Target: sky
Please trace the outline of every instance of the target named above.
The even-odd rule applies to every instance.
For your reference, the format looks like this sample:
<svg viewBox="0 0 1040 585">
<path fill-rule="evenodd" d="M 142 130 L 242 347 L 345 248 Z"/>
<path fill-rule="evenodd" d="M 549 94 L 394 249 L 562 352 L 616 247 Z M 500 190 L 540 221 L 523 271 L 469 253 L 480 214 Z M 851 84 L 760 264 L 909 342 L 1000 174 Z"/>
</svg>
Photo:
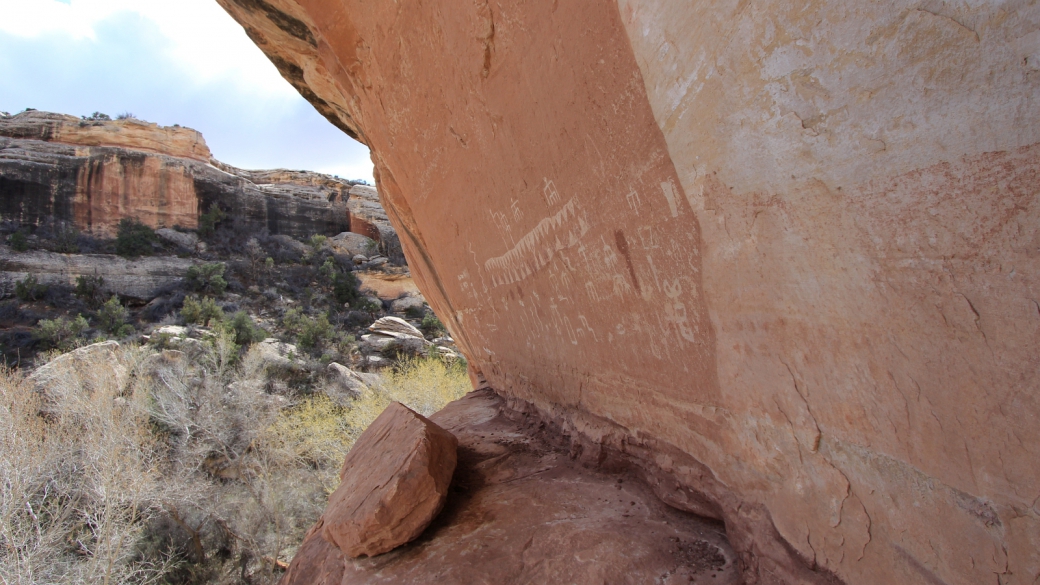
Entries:
<svg viewBox="0 0 1040 585">
<path fill-rule="evenodd" d="M 179 124 L 201 131 L 216 159 L 246 169 L 281 168 L 309 170 L 373 182 L 369 150 L 330 124 L 288 84 L 232 18 L 213 0 L 0 0 L 0 110 L 13 114 L 28 108 L 82 116 L 99 111 L 114 117 L 123 113 L 163 125 Z"/>
</svg>

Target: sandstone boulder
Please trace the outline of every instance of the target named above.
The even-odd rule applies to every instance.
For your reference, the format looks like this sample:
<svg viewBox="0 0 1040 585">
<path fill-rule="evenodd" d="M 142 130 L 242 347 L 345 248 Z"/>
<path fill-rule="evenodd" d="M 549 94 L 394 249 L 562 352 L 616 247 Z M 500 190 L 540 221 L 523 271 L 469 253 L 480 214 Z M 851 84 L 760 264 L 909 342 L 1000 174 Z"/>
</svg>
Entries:
<svg viewBox="0 0 1040 585">
<path fill-rule="evenodd" d="M 737 556 L 715 523 L 662 504 L 653 493 L 654 487 L 627 466 L 589 466 L 575 460 L 550 421 L 512 410 L 504 400 L 488 391 L 478 391 L 446 406 L 430 418 L 459 438 L 458 463 L 450 495 L 443 512 L 414 544 L 372 559 L 351 559 L 321 537 L 321 526 L 311 530 L 284 577 L 281 585 L 469 585 L 486 584 L 645 585 L 741 585 Z M 791 585 L 762 580 L 758 585 Z"/>
<path fill-rule="evenodd" d="M 322 538 L 337 546 L 348 557 L 373 556 L 387 552 L 414 539 L 427 527 L 443 506 L 456 464 L 457 438 L 422 416 L 395 402 L 390 405 L 361 435 L 345 459 L 341 475 L 342 482 L 332 495 L 322 519 Z"/>
<path fill-rule="evenodd" d="M 193 233 L 182 232 L 168 228 L 162 228 L 155 230 L 156 235 L 162 239 L 175 244 L 183 248 L 194 251 L 199 246 L 199 239 L 197 235 Z"/>
<path fill-rule="evenodd" d="M 422 339 L 424 338 L 422 332 L 401 318 L 390 316 L 377 319 L 368 329 L 372 332 L 393 337 L 416 337 Z"/>
<path fill-rule="evenodd" d="M 425 304 L 425 300 L 420 294 L 416 294 L 412 295 L 407 295 L 396 300 L 391 303 L 391 311 L 399 313 L 404 313 L 411 309 L 422 309 Z"/>
<path fill-rule="evenodd" d="M 352 259 L 359 255 L 365 257 L 376 250 L 377 245 L 375 241 L 364 235 L 351 232 L 343 232 L 328 239 L 329 244 L 335 253 L 351 257 Z"/>
<path fill-rule="evenodd" d="M 386 344 L 382 350 L 382 354 L 393 357 L 410 357 L 425 356 L 429 354 L 429 350 L 432 344 L 420 338 L 405 336 L 397 338 L 393 338 Z"/>
<path fill-rule="evenodd" d="M 298 348 L 293 344 L 282 342 L 274 338 L 268 338 L 261 342 L 254 344 L 248 351 L 256 356 L 265 368 L 271 368 L 281 370 L 289 370 L 298 366 L 295 357 L 299 355 Z"/>
<path fill-rule="evenodd" d="M 128 368 L 118 358 L 119 343 L 115 341 L 105 341 L 82 347 L 54 358 L 31 373 L 28 378 L 35 390 L 41 394 L 46 401 L 65 395 L 91 391 L 104 385 L 121 389 L 128 381 L 130 373 Z"/>
<path fill-rule="evenodd" d="M 336 362 L 332 362 L 327 366 L 326 371 L 327 378 L 331 382 L 341 391 L 355 398 L 360 396 L 367 387 L 365 380 L 356 372 Z"/>
</svg>

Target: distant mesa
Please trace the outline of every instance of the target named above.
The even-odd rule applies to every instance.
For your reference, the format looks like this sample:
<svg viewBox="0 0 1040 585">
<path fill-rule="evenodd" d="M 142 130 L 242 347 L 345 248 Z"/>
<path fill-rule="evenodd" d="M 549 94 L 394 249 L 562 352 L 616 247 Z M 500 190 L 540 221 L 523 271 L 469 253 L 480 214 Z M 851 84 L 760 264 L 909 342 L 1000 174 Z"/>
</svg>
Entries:
<svg viewBox="0 0 1040 585">
<path fill-rule="evenodd" d="M 131 216 L 154 228 L 198 229 L 200 216 L 217 205 L 242 232 L 305 238 L 315 234 L 330 235 L 354 231 L 378 241 L 383 253 L 393 261 L 404 262 L 397 236 L 380 205 L 376 189 L 353 181 L 314 172 L 281 169 L 267 170 L 242 170 L 214 159 L 200 131 L 178 126 L 166 127 L 129 117 L 113 120 L 104 117 L 80 118 L 62 114 L 30 110 L 0 119 L 0 220 L 31 227 L 54 221 L 70 222 L 79 229 L 103 236 L 113 235 L 119 220 Z"/>
</svg>

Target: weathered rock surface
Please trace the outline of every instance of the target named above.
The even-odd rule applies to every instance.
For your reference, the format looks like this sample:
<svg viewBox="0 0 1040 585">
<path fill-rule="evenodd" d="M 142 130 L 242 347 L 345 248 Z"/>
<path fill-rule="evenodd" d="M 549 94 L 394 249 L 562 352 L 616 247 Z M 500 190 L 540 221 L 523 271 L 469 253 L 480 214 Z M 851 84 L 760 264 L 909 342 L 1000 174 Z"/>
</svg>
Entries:
<svg viewBox="0 0 1040 585">
<path fill-rule="evenodd" d="M 377 189 L 363 185 L 356 185 L 350 188 L 350 198 L 347 203 L 350 215 L 350 231 L 356 233 L 364 235 L 378 243 L 378 250 L 390 259 L 399 264 L 404 263 L 404 256 L 398 236 L 381 204 Z"/>
<path fill-rule="evenodd" d="M 546 439 L 556 431 L 537 436 L 537 428 L 546 428 L 537 418 L 506 408 L 503 399 L 488 391 L 474 392 L 431 417 L 459 439 L 459 464 L 444 510 L 419 539 L 399 549 L 374 558 L 352 560 L 320 537 L 321 524 L 312 529 L 282 581 L 283 585 L 395 584 L 560 583 L 599 585 L 603 583 L 725 585 L 740 583 L 736 556 L 725 539 L 721 525 L 663 505 L 637 468 L 616 459 L 594 470 L 575 462 L 567 446 Z"/>
<path fill-rule="evenodd" d="M 329 238 L 328 243 L 336 253 L 353 258 L 356 256 L 362 256 L 367 260 L 368 255 L 375 251 L 377 245 L 375 241 L 368 237 L 359 233 L 347 232 L 343 232 L 333 237 Z"/>
<path fill-rule="evenodd" d="M 213 205 L 221 207 L 243 230 L 304 237 L 316 234 L 331 235 L 350 230 L 351 221 L 347 204 L 353 183 L 324 174 L 280 169 L 256 171 L 239 169 L 212 159 L 201 133 L 187 128 L 158 126 L 136 120 L 86 121 L 70 116 L 29 110 L 0 120 L 0 218 L 28 225 L 57 220 L 71 222 L 81 229 L 110 236 L 120 219 L 133 216 L 153 227 L 197 228 L 199 216 Z M 393 240 L 392 228 L 384 220 L 379 231 L 385 240 Z M 365 217 L 379 214 L 366 198 Z"/>
<path fill-rule="evenodd" d="M 266 368 L 273 368 L 279 370 L 290 370 L 297 367 L 296 357 L 299 353 L 298 348 L 293 344 L 282 342 L 275 338 L 268 338 L 259 343 L 254 344 L 250 349 L 250 353 L 254 353 L 255 355 Z"/>
<path fill-rule="evenodd" d="M 469 361 L 474 378 L 556 414 L 594 444 L 620 433 L 643 440 L 642 456 L 670 470 L 663 498 L 724 520 L 749 583 L 1033 584 L 1040 575 L 1040 400 L 1040 253 L 1040 6 L 1028 3 L 794 2 L 668 2 L 661 0 L 501 0 L 464 4 L 439 1 L 399 5 L 348 0 L 218 0 L 317 109 L 372 148 L 382 202 L 402 241 L 413 276 Z M 402 570 L 410 561 L 403 555 L 379 570 Z"/>
<path fill-rule="evenodd" d="M 355 398 L 361 396 L 367 386 L 365 381 L 360 374 L 341 364 L 334 362 L 330 362 L 326 369 L 326 374 L 329 380 L 341 391 Z"/>
<path fill-rule="evenodd" d="M 387 316 L 379 319 L 369 326 L 370 331 L 384 335 L 395 337 L 411 337 L 423 339 L 423 335 L 420 330 L 401 318 L 391 316 Z"/>
<path fill-rule="evenodd" d="M 117 341 L 104 341 L 79 348 L 56 357 L 32 372 L 27 378 L 32 384 L 35 391 L 41 394 L 44 400 L 43 411 L 47 412 L 50 401 L 64 402 L 61 397 L 71 394 L 89 392 L 106 384 L 113 384 L 121 389 L 129 380 L 130 370 L 116 358 L 116 350 L 120 347 Z"/>
<path fill-rule="evenodd" d="M 178 231 L 168 228 L 161 228 L 154 231 L 159 238 L 175 244 L 185 249 L 193 251 L 198 248 L 200 241 L 197 235 L 193 233 L 183 232 Z"/>
<path fill-rule="evenodd" d="M 345 459 L 341 473 L 341 484 L 331 496 L 325 512 L 319 521 L 321 538 L 336 546 L 348 557 L 373 556 L 387 552 L 416 538 L 427 527 L 443 506 L 457 461 L 456 452 L 458 441 L 451 433 L 399 403 L 394 402 L 361 434 Z"/>
<path fill-rule="evenodd" d="M 418 288 L 414 280 L 409 275 L 395 274 L 389 274 L 378 272 L 361 272 L 357 275 L 361 281 L 361 290 L 373 294 L 382 301 L 393 301 L 405 296 L 419 294 Z"/>
<path fill-rule="evenodd" d="M 195 263 L 191 259 L 172 257 L 144 257 L 129 259 L 114 255 L 98 254 L 63 254 L 41 251 L 14 252 L 9 247 L 0 245 L 0 297 L 13 295 L 16 282 L 25 278 L 27 274 L 33 274 L 41 284 L 59 284 L 75 287 L 78 276 L 103 277 L 103 291 L 143 300 L 151 300 L 181 282 L 190 266 Z"/>
</svg>

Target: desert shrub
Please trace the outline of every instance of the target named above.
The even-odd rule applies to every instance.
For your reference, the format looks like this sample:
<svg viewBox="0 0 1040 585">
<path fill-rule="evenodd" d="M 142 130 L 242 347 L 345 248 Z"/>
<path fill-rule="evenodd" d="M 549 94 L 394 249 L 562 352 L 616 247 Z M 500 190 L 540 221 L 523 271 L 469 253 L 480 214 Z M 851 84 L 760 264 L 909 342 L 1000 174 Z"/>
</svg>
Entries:
<svg viewBox="0 0 1040 585">
<path fill-rule="evenodd" d="M 283 317 L 283 327 L 297 338 L 297 342 L 301 349 L 311 350 L 321 347 L 334 337 L 334 330 L 328 319 L 327 313 L 322 313 L 315 317 L 306 316 L 300 309 L 290 309 Z"/>
<path fill-rule="evenodd" d="M 185 283 L 190 290 L 205 294 L 210 294 L 220 296 L 226 291 L 228 284 L 224 276 L 226 268 L 225 264 L 221 263 L 208 263 L 204 264 L 194 265 L 188 268 L 185 279 Z"/>
<path fill-rule="evenodd" d="M 129 112 L 124 112 L 118 115 L 117 115 L 116 119 L 119 120 L 136 119 L 136 117 L 133 113 Z"/>
<path fill-rule="evenodd" d="M 206 238 L 211 237 L 215 234 L 217 225 L 226 218 L 226 214 L 217 204 L 212 204 L 208 210 L 200 216 L 199 221 L 198 234 L 202 237 Z"/>
<path fill-rule="evenodd" d="M 145 255 L 151 255 L 153 250 L 153 244 L 159 240 L 152 229 L 135 218 L 124 218 L 118 223 L 115 250 L 118 255 L 130 258 Z"/>
<path fill-rule="evenodd" d="M 51 371 L 44 398 L 12 371 L 0 370 L 0 485 L 4 485 L 0 505 L 0 582 L 29 584 L 68 583 L 102 584 L 113 583 L 159 583 L 167 567 L 166 558 L 140 559 L 136 545 L 147 520 L 159 512 L 155 504 L 166 499 L 166 487 L 156 474 L 159 464 L 152 437 L 143 425 L 144 397 L 136 392 L 124 393 L 125 373 L 135 359 L 132 351 L 115 357 L 105 352 L 104 356 L 89 356 Z M 39 417 L 42 408 L 52 416 Z"/>
<path fill-rule="evenodd" d="M 9 236 L 7 241 L 13 250 L 19 252 L 23 252 L 28 250 L 28 239 L 24 231 L 20 230 L 17 230 Z"/>
<path fill-rule="evenodd" d="M 82 116 L 82 120 L 93 121 L 109 121 L 112 119 L 109 115 L 96 111 L 89 116 Z"/>
<path fill-rule="evenodd" d="M 449 363 L 434 357 L 404 360 L 384 378 L 380 386 L 369 389 L 351 404 L 348 419 L 352 438 L 356 438 L 391 402 L 398 401 L 425 416 L 430 416 L 452 401 L 461 398 L 472 389 L 465 367 L 458 363 Z"/>
<path fill-rule="evenodd" d="M 439 336 L 444 334 L 446 330 L 443 324 L 433 312 L 428 312 L 423 317 L 420 327 L 424 334 L 431 337 Z"/>
<path fill-rule="evenodd" d="M 75 295 L 94 307 L 100 303 L 103 295 L 104 278 L 99 276 L 80 275 L 76 280 Z"/>
<path fill-rule="evenodd" d="M 51 320 L 40 320 L 36 328 L 33 332 L 33 337 L 48 347 L 67 351 L 75 346 L 77 340 L 89 326 L 87 320 L 80 314 L 74 319 L 69 320 L 61 317 Z"/>
<path fill-rule="evenodd" d="M 405 316 L 410 319 L 421 319 L 425 316 L 426 312 L 423 306 L 409 306 L 404 312 Z"/>
<path fill-rule="evenodd" d="M 97 312 L 97 324 L 99 329 L 112 336 L 118 338 L 122 338 L 131 335 L 135 329 L 128 321 L 130 316 L 129 310 L 124 307 L 117 296 L 114 295 L 100 307 Z"/>
<path fill-rule="evenodd" d="M 328 239 L 326 235 L 315 234 L 310 237 L 307 243 L 315 250 L 319 250 L 323 248 L 326 244 Z"/>
<path fill-rule="evenodd" d="M 185 298 L 180 314 L 186 323 L 191 324 L 197 324 L 205 326 L 221 321 L 224 316 L 223 310 L 212 297 L 203 297 L 200 301 L 199 297 L 193 295 Z"/>
<path fill-rule="evenodd" d="M 249 264 L 250 276 L 254 282 L 260 279 L 269 269 L 264 258 L 267 258 L 266 252 L 260 244 L 257 238 L 253 237 L 248 240 L 245 246 L 245 254 Z"/>
<path fill-rule="evenodd" d="M 262 438 L 267 449 L 277 449 L 282 451 L 281 456 L 291 460 L 298 460 L 309 465 L 336 469 L 342 462 L 356 437 L 351 428 L 348 408 L 335 403 L 324 394 L 315 394 L 305 398 L 292 408 L 282 412 L 276 421 L 264 430 Z M 333 479 L 330 487 L 336 487 Z"/>
<path fill-rule="evenodd" d="M 351 272 L 336 273 L 333 278 L 333 293 L 335 300 L 341 304 L 348 304 L 353 307 L 360 301 L 365 300 L 360 291 L 360 281 L 356 275 Z"/>
<path fill-rule="evenodd" d="M 228 331 L 234 333 L 234 341 L 237 345 L 244 346 L 266 339 L 268 335 L 267 331 L 256 325 L 250 316 L 244 311 L 237 311 L 232 317 L 223 323 L 223 327 Z"/>
<path fill-rule="evenodd" d="M 47 291 L 48 287 L 40 283 L 34 274 L 27 274 L 23 279 L 15 282 L 15 296 L 20 300 L 27 302 L 31 302 L 42 298 Z"/>
<path fill-rule="evenodd" d="M 53 237 L 54 251 L 66 254 L 74 254 L 80 251 L 78 241 L 80 234 L 78 230 L 73 226 L 68 224 L 62 223 L 56 229 Z"/>
</svg>

